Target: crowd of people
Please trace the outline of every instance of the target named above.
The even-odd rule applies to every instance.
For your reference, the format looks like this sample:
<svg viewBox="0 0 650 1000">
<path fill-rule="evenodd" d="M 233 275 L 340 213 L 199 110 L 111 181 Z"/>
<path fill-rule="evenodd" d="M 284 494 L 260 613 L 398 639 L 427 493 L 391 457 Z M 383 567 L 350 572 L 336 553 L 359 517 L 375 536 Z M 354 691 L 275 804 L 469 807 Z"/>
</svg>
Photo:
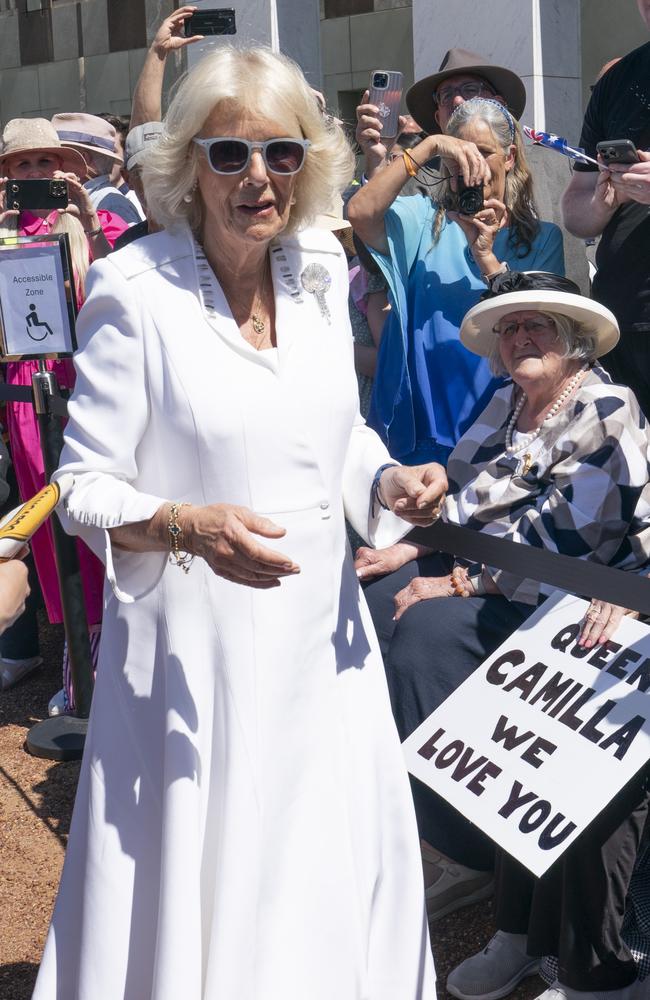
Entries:
<svg viewBox="0 0 650 1000">
<path fill-rule="evenodd" d="M 68 235 L 78 313 L 76 355 L 47 363 L 71 395 L 59 475 L 75 478 L 58 516 L 77 541 L 96 676 L 94 701 L 63 874 L 34 1000 L 211 1000 L 434 1000 L 435 922 L 446 914 L 494 896 L 495 937 L 451 972 L 445 986 L 458 1000 L 499 1000 L 540 969 L 549 983 L 539 1000 L 647 1000 L 650 989 L 650 769 L 640 770 L 542 878 L 536 878 L 435 792 L 406 773 L 399 745 L 554 592 L 521 569 L 518 574 L 427 548 L 405 536 L 439 518 L 482 534 L 650 576 L 650 356 L 650 271 L 645 253 L 650 216 L 650 42 L 608 65 L 592 91 L 579 144 L 596 163 L 576 163 L 562 201 L 563 227 L 541 217 L 520 121 L 527 95 L 518 74 L 462 47 L 447 52 L 438 71 L 411 86 L 397 138 L 383 139 L 383 117 L 367 91 L 358 107 L 355 133 L 330 112 L 293 62 L 266 49 L 222 46 L 202 58 L 161 108 L 166 56 L 200 39 L 182 33 L 191 5 L 162 21 L 135 91 L 131 119 L 74 112 L 5 123 L 0 148 L 2 179 L 65 179 L 69 205 L 53 211 L 0 206 L 0 237 Z M 7 688 L 40 666 L 36 612 L 41 596 L 50 622 L 62 621 L 51 531 L 47 525 L 34 536 L 30 555 L 0 567 L 0 686 Z M 45 482 L 37 426 L 30 406 L 10 402 L 4 419 L 17 495 L 26 500 Z M 628 609 L 592 599 L 577 641 L 588 650 L 609 642 Z M 564 273 L 566 235 L 600 239 L 590 294 Z M 636 143 L 637 162 L 604 164 L 596 144 L 618 138 Z M 50 713 L 74 712 L 74 692 L 66 660 Z M 5 363 L 6 382 L 29 386 L 37 361 Z M 471 211 L 459 196 L 467 188 L 480 194 Z M 650 6 L 637 1 L 649 29 Z"/>
</svg>

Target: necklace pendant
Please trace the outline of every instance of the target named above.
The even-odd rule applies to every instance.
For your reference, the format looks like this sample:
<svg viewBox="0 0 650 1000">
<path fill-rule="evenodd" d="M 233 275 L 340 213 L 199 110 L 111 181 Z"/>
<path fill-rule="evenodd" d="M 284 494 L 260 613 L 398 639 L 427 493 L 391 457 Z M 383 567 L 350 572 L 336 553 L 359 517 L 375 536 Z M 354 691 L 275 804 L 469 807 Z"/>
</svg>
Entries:
<svg viewBox="0 0 650 1000">
<path fill-rule="evenodd" d="M 251 323 L 254 331 L 257 336 L 262 336 L 265 332 L 265 324 L 263 320 L 254 313 L 251 317 Z"/>
<path fill-rule="evenodd" d="M 524 455 L 523 460 L 523 464 L 521 472 L 521 476 L 526 476 L 530 470 L 533 463 L 532 454 L 529 452 Z"/>
</svg>

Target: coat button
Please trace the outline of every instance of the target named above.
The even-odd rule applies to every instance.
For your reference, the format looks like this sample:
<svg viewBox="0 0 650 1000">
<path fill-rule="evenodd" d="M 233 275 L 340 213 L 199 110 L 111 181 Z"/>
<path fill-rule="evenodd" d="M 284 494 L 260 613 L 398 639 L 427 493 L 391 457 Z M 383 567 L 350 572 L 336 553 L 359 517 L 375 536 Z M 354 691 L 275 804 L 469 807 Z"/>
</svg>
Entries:
<svg viewBox="0 0 650 1000">
<path fill-rule="evenodd" d="M 327 519 L 331 516 L 329 503 L 325 501 L 320 503 L 321 515 L 321 519 Z"/>
</svg>

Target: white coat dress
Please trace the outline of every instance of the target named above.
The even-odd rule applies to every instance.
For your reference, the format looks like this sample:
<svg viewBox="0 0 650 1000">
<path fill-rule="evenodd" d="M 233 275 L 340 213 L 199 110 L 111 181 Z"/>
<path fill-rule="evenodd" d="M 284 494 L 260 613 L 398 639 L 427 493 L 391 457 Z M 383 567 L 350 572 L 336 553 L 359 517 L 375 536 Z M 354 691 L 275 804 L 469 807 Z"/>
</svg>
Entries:
<svg viewBox="0 0 650 1000">
<path fill-rule="evenodd" d="M 33 1000 L 433 1000 L 435 994 L 414 812 L 376 640 L 347 547 L 343 513 L 371 543 L 388 544 L 404 534 L 405 524 L 390 513 L 368 510 L 374 471 L 390 459 L 379 439 L 360 421 L 347 306 L 347 267 L 341 248 L 331 234 L 310 230 L 272 245 L 278 351 L 257 352 L 243 340 L 211 271 L 196 256 L 189 231 L 150 236 L 91 266 L 79 327 L 78 373 L 60 472 L 74 472 L 75 484 L 67 502 L 66 527 L 82 536 L 107 564 L 106 606 L 95 696 L 63 876 Z M 107 528 L 149 518 L 165 500 L 244 505 L 287 528 L 282 541 L 261 541 L 288 554 L 302 570 L 273 591 L 258 591 L 227 582 L 196 558 L 187 576 L 162 553 L 112 552 Z M 333 279 L 326 297 L 331 323 L 299 280 L 309 263 L 323 264 Z"/>
</svg>

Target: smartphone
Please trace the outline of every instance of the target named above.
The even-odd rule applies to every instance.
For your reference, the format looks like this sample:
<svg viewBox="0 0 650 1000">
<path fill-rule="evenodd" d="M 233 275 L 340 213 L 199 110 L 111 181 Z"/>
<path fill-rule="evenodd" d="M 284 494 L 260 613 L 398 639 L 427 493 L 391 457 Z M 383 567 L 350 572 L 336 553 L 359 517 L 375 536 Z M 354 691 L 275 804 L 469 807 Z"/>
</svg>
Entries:
<svg viewBox="0 0 650 1000">
<path fill-rule="evenodd" d="M 19 180 L 9 179 L 6 183 L 6 208 L 20 211 L 24 209 L 39 210 L 53 210 L 61 208 L 66 208 L 69 202 L 68 184 L 66 180 L 58 179 L 33 179 Z"/>
<path fill-rule="evenodd" d="M 633 142 L 627 139 L 621 140 L 610 140 L 597 143 L 596 148 L 604 164 L 616 163 L 619 164 L 632 164 L 640 161 L 637 150 Z"/>
<path fill-rule="evenodd" d="M 371 73 L 368 103 L 378 106 L 378 113 L 383 125 L 381 134 L 382 140 L 397 138 L 399 122 L 399 111 L 402 93 L 403 81 L 403 74 L 398 71 L 377 70 Z"/>
<path fill-rule="evenodd" d="M 229 35 L 236 34 L 236 27 L 235 10 L 231 7 L 221 9 L 207 9 L 196 12 L 184 22 L 184 33 L 186 37 L 198 35 L 206 36 Z"/>
</svg>

